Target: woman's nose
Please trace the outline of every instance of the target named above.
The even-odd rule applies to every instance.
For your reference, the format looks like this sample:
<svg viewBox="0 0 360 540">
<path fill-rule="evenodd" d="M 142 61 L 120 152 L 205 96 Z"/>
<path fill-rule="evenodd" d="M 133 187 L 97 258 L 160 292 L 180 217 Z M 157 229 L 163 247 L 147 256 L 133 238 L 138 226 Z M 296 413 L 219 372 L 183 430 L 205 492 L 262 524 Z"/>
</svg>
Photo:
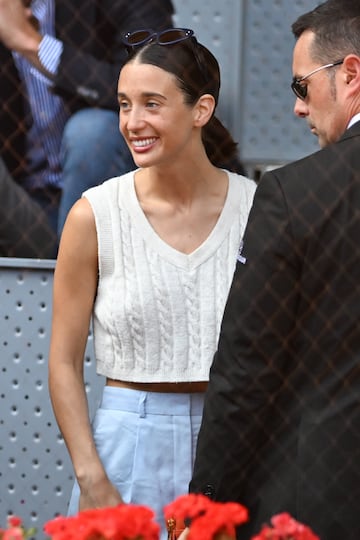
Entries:
<svg viewBox="0 0 360 540">
<path fill-rule="evenodd" d="M 144 124 L 144 120 L 142 112 L 139 108 L 135 107 L 133 107 L 127 114 L 126 122 L 128 131 L 136 131 L 141 128 Z"/>
</svg>

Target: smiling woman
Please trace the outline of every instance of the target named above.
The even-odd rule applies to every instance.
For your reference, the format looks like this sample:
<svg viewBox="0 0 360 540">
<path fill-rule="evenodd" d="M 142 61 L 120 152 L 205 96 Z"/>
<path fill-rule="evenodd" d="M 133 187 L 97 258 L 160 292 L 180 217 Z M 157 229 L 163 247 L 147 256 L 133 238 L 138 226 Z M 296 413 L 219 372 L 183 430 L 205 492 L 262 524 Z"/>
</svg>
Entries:
<svg viewBox="0 0 360 540">
<path fill-rule="evenodd" d="M 220 167 L 225 163 L 229 163 L 235 159 L 237 146 L 230 134 L 213 114 L 218 102 L 220 86 L 220 74 L 218 62 L 208 49 L 198 43 L 191 29 L 176 28 L 163 31 L 158 34 L 150 30 L 135 31 L 126 35 L 125 42 L 129 50 L 130 58 L 126 67 L 136 65 L 141 66 L 139 75 L 152 73 L 153 78 L 157 81 L 161 69 L 169 82 L 171 77 L 180 100 L 191 109 L 201 96 L 200 105 L 208 109 L 209 115 L 202 123 L 202 137 L 207 155 L 212 163 Z M 127 133 L 122 121 L 125 112 L 129 112 L 129 96 L 123 94 L 124 90 L 123 85 L 125 79 L 129 88 L 141 91 L 137 86 L 131 86 L 128 77 L 128 68 L 125 77 L 124 70 L 120 73 L 119 86 L 119 96 L 121 129 L 125 138 Z M 152 85 L 146 84 L 146 78 L 142 78 L 145 82 L 143 93 L 143 99 L 147 99 L 147 109 L 157 109 L 160 103 L 150 99 L 156 97 L 163 100 L 167 97 L 150 89 Z M 150 66 L 157 68 L 157 70 L 150 70 Z"/>
<path fill-rule="evenodd" d="M 50 360 L 50 390 L 55 413 L 72 459 L 77 479 L 70 504 L 70 514 L 80 509 L 115 505 L 122 501 L 152 506 L 162 527 L 162 538 L 167 535 L 162 515 L 163 506 L 188 489 L 210 365 L 216 348 L 224 306 L 235 268 L 237 254 L 255 189 L 253 181 L 224 169 L 221 165 L 236 154 L 236 143 L 214 115 L 220 88 L 219 66 L 213 55 L 197 41 L 190 30 L 176 29 L 158 34 L 146 31 L 127 36 L 127 46 L 132 40 L 130 55 L 119 76 L 118 95 L 120 110 L 120 127 L 138 168 L 126 175 L 111 179 L 87 191 L 69 214 L 62 236 L 54 281 L 54 308 Z M 84 348 L 92 312 L 94 316 L 94 340 L 98 373 L 107 377 L 103 397 L 91 427 L 89 423 L 82 374 Z"/>
<path fill-rule="evenodd" d="M 191 107 L 185 102 L 183 93 L 179 88 L 173 75 L 158 67 L 148 64 L 142 64 L 137 60 L 126 65 L 122 71 L 119 81 L 120 115 L 120 129 L 132 152 L 133 158 L 137 165 L 141 167 L 170 165 L 174 167 L 176 163 L 182 164 L 184 157 L 196 159 L 199 154 L 201 139 L 199 135 L 202 125 L 209 119 L 215 106 L 213 97 L 209 94 L 202 95 L 199 99 L 196 107 Z"/>
</svg>

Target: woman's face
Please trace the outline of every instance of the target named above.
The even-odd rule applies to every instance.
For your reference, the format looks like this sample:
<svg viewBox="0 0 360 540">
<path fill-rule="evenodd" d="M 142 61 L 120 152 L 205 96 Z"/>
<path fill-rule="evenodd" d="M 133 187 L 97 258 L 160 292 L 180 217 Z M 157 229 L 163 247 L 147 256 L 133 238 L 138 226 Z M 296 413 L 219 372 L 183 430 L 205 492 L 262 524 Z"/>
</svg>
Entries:
<svg viewBox="0 0 360 540">
<path fill-rule="evenodd" d="M 194 108 L 184 103 L 184 96 L 177 84 L 174 76 L 160 68 L 149 64 L 140 64 L 136 60 L 125 65 L 121 71 L 118 84 L 118 95 L 120 111 L 120 130 L 128 144 L 135 162 L 140 167 L 147 167 L 162 164 L 173 164 L 175 160 L 185 156 L 187 149 L 191 148 L 194 131 Z"/>
</svg>

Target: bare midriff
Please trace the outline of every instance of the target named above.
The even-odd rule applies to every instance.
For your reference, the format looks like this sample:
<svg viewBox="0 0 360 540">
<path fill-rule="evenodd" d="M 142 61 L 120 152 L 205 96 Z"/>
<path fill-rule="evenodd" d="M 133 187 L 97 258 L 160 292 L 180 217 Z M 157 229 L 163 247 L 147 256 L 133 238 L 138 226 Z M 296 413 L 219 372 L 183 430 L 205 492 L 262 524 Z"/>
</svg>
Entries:
<svg viewBox="0 0 360 540">
<path fill-rule="evenodd" d="M 206 381 L 184 382 L 175 383 L 165 382 L 153 383 L 131 382 L 123 381 L 107 378 L 106 381 L 106 385 L 116 387 L 125 388 L 149 392 L 172 393 L 201 393 L 205 392 L 208 384 Z"/>
</svg>

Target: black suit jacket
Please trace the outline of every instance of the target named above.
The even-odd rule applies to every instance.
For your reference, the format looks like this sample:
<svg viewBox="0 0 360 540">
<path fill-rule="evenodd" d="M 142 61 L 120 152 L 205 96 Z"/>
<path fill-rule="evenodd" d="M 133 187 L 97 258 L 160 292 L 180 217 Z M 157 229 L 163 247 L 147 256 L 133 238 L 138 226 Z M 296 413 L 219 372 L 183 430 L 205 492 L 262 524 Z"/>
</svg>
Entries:
<svg viewBox="0 0 360 540">
<path fill-rule="evenodd" d="M 304 159 L 264 175 L 257 190 L 244 239 L 244 246 L 235 274 L 224 316 L 218 348 L 212 368 L 190 491 L 205 492 L 220 501 L 237 500 L 250 509 L 250 525 L 239 529 L 239 538 L 248 539 L 274 514 L 285 511 L 312 527 L 322 540 L 358 540 L 360 536 L 360 178 L 360 123 L 357 123 L 336 143 Z"/>
<path fill-rule="evenodd" d="M 127 31 L 142 28 L 162 29 L 172 26 L 173 5 L 170 0 L 76 0 L 55 0 L 56 8 L 56 35 L 65 45 L 53 91 L 63 96 L 72 111 L 88 106 L 104 107 L 117 110 L 116 88 L 120 69 L 127 55 L 122 42 L 122 35 Z M 1 100 L 0 119 L 0 152 L 9 170 L 15 178 L 20 176 L 23 170 L 24 141 L 27 125 L 24 115 L 24 96 L 22 86 L 10 52 L 0 44 L 0 96 Z"/>
</svg>

